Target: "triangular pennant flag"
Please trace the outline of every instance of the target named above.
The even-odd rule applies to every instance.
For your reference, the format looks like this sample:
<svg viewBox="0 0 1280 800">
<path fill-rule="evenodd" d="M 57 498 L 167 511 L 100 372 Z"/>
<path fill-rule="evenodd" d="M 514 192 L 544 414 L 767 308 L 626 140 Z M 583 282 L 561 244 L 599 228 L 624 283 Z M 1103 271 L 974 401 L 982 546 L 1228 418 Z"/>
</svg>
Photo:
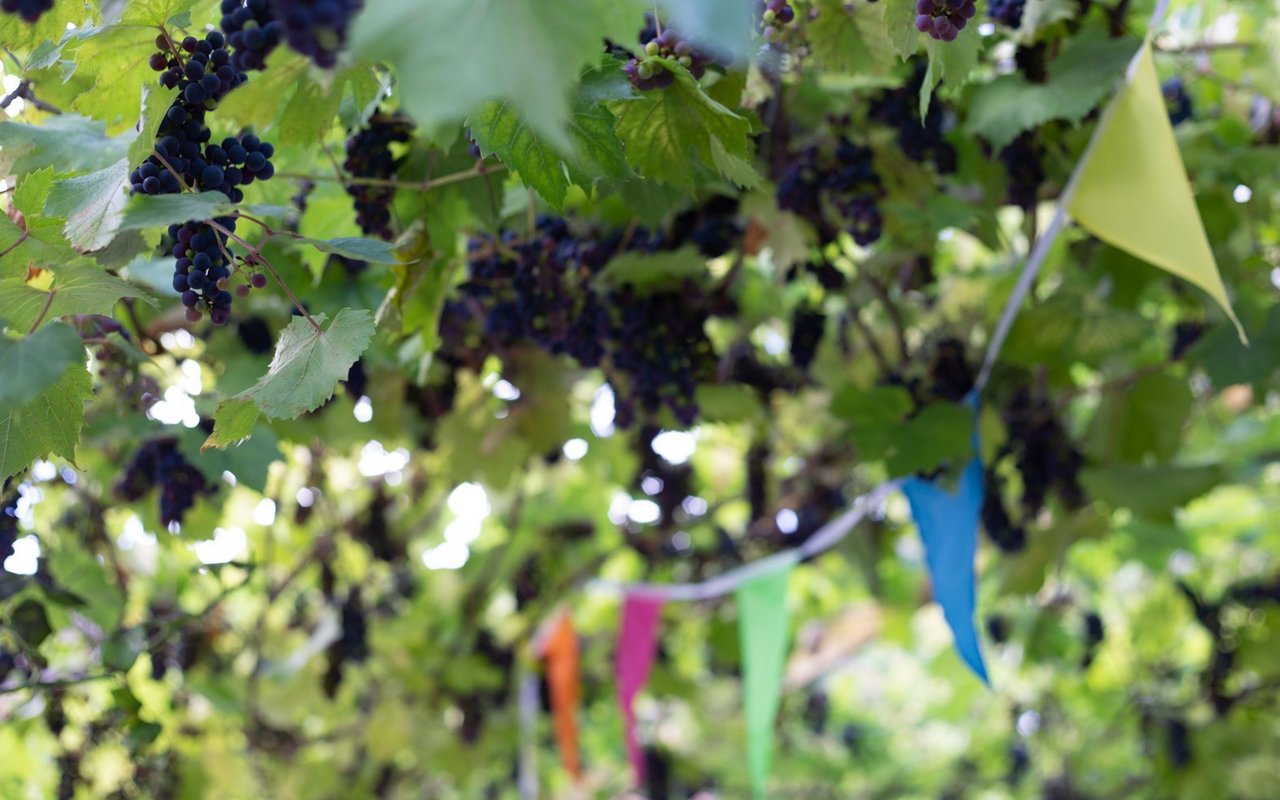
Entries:
<svg viewBox="0 0 1280 800">
<path fill-rule="evenodd" d="M 1201 220 L 1173 132 L 1154 65 L 1150 43 L 1146 41 L 1135 57 L 1124 83 L 1108 105 L 1076 175 L 1074 191 L 1066 200 L 1069 212 L 1076 221 L 1100 239 L 1201 287 L 1224 309 L 1244 341 L 1245 334 L 1232 309 Z"/>
<path fill-rule="evenodd" d="M 789 617 L 785 599 L 788 582 L 795 563 L 788 559 L 775 569 L 758 575 L 742 583 L 736 590 L 738 609 L 746 726 L 748 773 L 755 797 L 763 797 L 769 769 L 775 723 L 779 705 L 786 657 L 790 640 Z"/>
<path fill-rule="evenodd" d="M 924 545 L 935 599 L 939 604 L 952 631 L 955 645 L 962 659 L 985 682 L 989 683 L 974 623 L 975 597 L 975 578 L 974 563 L 977 540 L 977 530 L 983 498 L 983 468 L 979 459 L 973 458 L 963 471 L 956 493 L 952 494 L 930 481 L 914 478 L 905 481 L 902 485 Z"/>
<path fill-rule="evenodd" d="M 581 779 L 582 775 L 579 753 L 576 717 L 581 695 L 578 639 L 569 614 L 563 612 L 545 641 L 543 647 L 552 711 L 555 737 L 564 767 L 576 779 Z"/>
<path fill-rule="evenodd" d="M 624 734 L 629 761 L 632 765 L 637 786 L 643 783 L 645 770 L 643 753 L 638 743 L 635 731 L 634 698 L 647 681 L 656 654 L 657 630 L 663 603 L 662 598 L 628 594 L 623 601 L 618 644 L 615 659 L 617 678 L 617 695 L 624 722 Z"/>
</svg>

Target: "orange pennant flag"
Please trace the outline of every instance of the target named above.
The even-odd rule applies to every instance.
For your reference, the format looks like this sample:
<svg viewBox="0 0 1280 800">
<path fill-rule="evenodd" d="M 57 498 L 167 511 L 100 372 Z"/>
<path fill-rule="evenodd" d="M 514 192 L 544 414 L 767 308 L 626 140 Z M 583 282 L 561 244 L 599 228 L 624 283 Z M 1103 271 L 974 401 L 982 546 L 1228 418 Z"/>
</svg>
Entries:
<svg viewBox="0 0 1280 800">
<path fill-rule="evenodd" d="M 569 614 L 563 613 L 545 640 L 543 647 L 553 718 L 555 736 L 565 769 L 577 780 L 582 779 L 577 730 L 576 717 L 581 695 L 579 652 L 579 642 Z"/>
</svg>

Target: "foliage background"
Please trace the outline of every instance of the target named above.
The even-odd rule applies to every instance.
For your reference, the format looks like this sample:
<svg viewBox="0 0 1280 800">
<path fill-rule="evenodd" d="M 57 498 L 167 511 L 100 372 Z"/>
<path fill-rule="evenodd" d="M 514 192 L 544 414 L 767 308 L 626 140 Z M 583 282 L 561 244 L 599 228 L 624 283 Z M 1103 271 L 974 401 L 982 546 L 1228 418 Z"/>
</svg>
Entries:
<svg viewBox="0 0 1280 800">
<path fill-rule="evenodd" d="M 85 424 L 64 409 L 34 422 L 15 397 L 27 373 L 5 373 L 0 464 L 20 482 L 14 548 L 0 577 L 0 797 L 516 797 L 516 674 L 540 669 L 525 648 L 540 621 L 567 602 L 584 637 L 582 735 L 589 796 L 620 796 L 628 785 L 611 672 L 617 598 L 582 590 L 589 577 L 687 581 L 796 542 L 883 478 L 947 468 L 969 445 L 966 415 L 934 390 L 943 341 L 958 340 L 972 365 L 1010 289 L 1037 217 L 1007 203 L 1001 148 L 1029 129 L 1043 150 L 1042 214 L 1075 164 L 1106 93 L 1141 35 L 1151 4 L 1028 0 L 1020 30 L 971 28 L 951 45 L 917 39 L 905 0 L 796 2 L 800 19 L 766 62 L 639 97 L 601 55 L 600 38 L 632 42 L 644 4 L 376 0 L 367 4 L 340 69 L 322 74 L 285 49 L 217 111 L 226 131 L 250 125 L 277 145 L 278 178 L 255 186 L 246 202 L 287 207 L 302 175 L 318 178 L 297 230 L 321 240 L 360 235 L 329 160 L 384 92 L 419 124 L 397 175 L 398 250 L 364 250 L 390 263 L 351 273 L 317 249 L 272 239 L 261 247 L 314 314 L 378 310 L 378 333 L 363 357 L 368 389 L 291 420 L 260 420 L 245 445 L 203 452 L 201 421 L 266 371 L 269 355 L 249 353 L 236 331 L 186 324 L 154 252 L 166 219 L 133 216 L 137 230 L 114 229 L 89 176 L 151 146 L 134 131 L 156 25 L 194 31 L 215 20 L 214 3 L 177 0 L 92 4 L 62 1 L 35 27 L 0 19 L 8 121 L 0 125 L 0 164 L 10 215 L 0 223 L 0 311 L 17 346 L 25 292 L 57 280 L 88 287 L 52 316 L 116 312 L 130 334 L 124 382 L 87 372 L 62 390 Z M 979 606 L 995 690 L 983 689 L 958 662 L 924 576 L 921 550 L 900 497 L 830 555 L 798 568 L 791 595 L 799 650 L 822 629 L 848 645 L 849 657 L 784 698 L 774 773 L 778 796 L 917 798 L 1273 798 L 1280 783 L 1276 640 L 1280 321 L 1277 315 L 1280 62 L 1274 4 L 1241 1 L 1175 5 L 1157 45 L 1161 77 L 1181 77 L 1196 112 L 1176 130 L 1216 257 L 1253 343 L 1246 351 L 1204 295 L 1074 230 L 1063 238 L 1016 326 L 987 397 L 980 432 L 1013 508 L 1027 487 L 1007 452 L 1009 403 L 1022 392 L 1038 398 L 1082 455 L 1083 503 L 1053 499 L 1022 518 L 1026 546 L 1012 553 L 983 541 Z M 729 254 L 708 259 L 688 249 L 616 266 L 632 280 L 660 285 L 687 276 L 732 295 L 737 311 L 707 324 L 724 368 L 699 386 L 700 419 L 686 432 L 666 413 L 628 430 L 614 426 L 604 378 L 524 345 L 487 353 L 478 364 L 447 371 L 435 354 L 441 293 L 464 274 L 469 236 L 525 228 L 528 213 L 564 213 L 585 230 L 664 225 L 715 195 L 741 197 L 734 219 L 746 233 Z M 660 657 L 641 709 L 654 797 L 744 796 L 735 608 L 728 602 L 667 608 Z M 832 140 L 845 114 L 884 178 L 884 237 L 866 249 L 777 208 L 774 185 L 799 142 Z M 112 490 L 138 443 L 162 434 L 219 487 L 171 531 L 161 525 L 154 496 L 126 504 Z M 895 128 L 867 118 L 870 99 L 908 81 L 919 49 L 958 160 L 953 174 L 905 156 Z M 818 304 L 827 330 L 811 369 L 795 370 L 787 357 L 793 310 Z M 259 316 L 277 335 L 291 320 L 288 300 L 273 290 L 239 302 L 236 321 Z M 538 775 L 549 796 L 570 796 L 544 721 L 536 742 Z M 818 259 L 837 267 L 847 282 L 832 292 L 790 267 Z M 732 370 L 730 352 L 786 377 L 760 390 Z M 466 124 L 495 172 L 476 175 L 462 125 Z M 137 388 L 145 377 L 163 401 L 144 413 Z M 670 3 L 672 17 L 725 5 Z"/>
</svg>

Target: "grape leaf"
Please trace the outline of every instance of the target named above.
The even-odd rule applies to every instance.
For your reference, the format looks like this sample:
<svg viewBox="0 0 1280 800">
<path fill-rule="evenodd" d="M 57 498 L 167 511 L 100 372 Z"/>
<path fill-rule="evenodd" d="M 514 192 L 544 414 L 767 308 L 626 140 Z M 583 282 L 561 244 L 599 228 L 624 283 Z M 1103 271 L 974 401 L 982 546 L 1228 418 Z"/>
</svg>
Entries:
<svg viewBox="0 0 1280 800">
<path fill-rule="evenodd" d="M 427 130 L 462 120 L 490 100 L 509 101 L 525 122 L 556 148 L 567 152 L 573 144 L 563 125 L 569 114 L 568 88 L 576 81 L 581 67 L 599 59 L 602 38 L 631 41 L 641 26 L 645 3 L 635 0 L 579 0 L 573 3 L 553 3 L 542 0 L 436 0 L 428 4 L 414 0 L 383 0 L 367 5 L 351 30 L 351 50 L 356 54 L 393 65 L 405 109 Z"/>
<path fill-rule="evenodd" d="M 399 262 L 394 248 L 390 243 L 379 240 L 359 237 L 342 237 L 326 240 L 315 239 L 307 237 L 298 237 L 293 240 L 298 243 L 310 246 L 323 253 L 333 254 L 346 258 L 380 264 L 394 264 Z"/>
<path fill-rule="evenodd" d="M 225 448 L 232 445 L 237 445 L 250 437 L 260 416 L 259 411 L 251 400 L 232 398 L 220 403 L 214 412 L 214 429 L 201 447 L 202 451 L 212 448 Z"/>
<path fill-rule="evenodd" d="M 664 66 L 676 74 L 676 81 L 668 88 L 646 92 L 639 98 L 606 103 L 617 119 L 616 130 L 625 144 L 627 161 L 642 175 L 681 188 L 692 189 L 696 184 L 696 177 L 688 162 L 691 157 L 701 160 L 707 167 L 725 174 L 725 166 L 734 171 L 734 166 L 726 161 L 725 156 L 743 159 L 749 156 L 749 121 L 708 97 L 688 71 L 674 61 L 662 59 Z M 718 160 L 714 143 L 717 139 L 723 150 Z"/>
<path fill-rule="evenodd" d="M 57 2 L 34 23 L 28 23 L 17 14 L 0 13 L 0 45 L 12 52 L 24 51 L 45 41 L 58 42 L 66 32 L 70 23 L 84 28 L 90 25 L 92 19 L 88 14 L 89 4 L 81 2 Z"/>
<path fill-rule="evenodd" d="M 22 406 L 47 390 L 59 381 L 69 368 L 78 362 L 83 365 L 85 358 L 84 346 L 75 330 L 64 323 L 54 323 L 16 341 L 0 335 L 0 409 L 12 409 Z"/>
<path fill-rule="evenodd" d="M 203 431 L 198 428 L 183 429 L 178 435 L 178 448 L 182 455 L 212 483 L 221 482 L 223 472 L 230 472 L 236 476 L 237 483 L 259 492 L 265 491 L 270 464 L 281 457 L 277 438 L 269 428 L 261 426 L 255 431 L 251 426 L 250 431 L 255 434 L 240 446 L 228 449 L 212 448 L 204 446 L 207 440 Z M 258 417 L 255 409 L 253 417 Z"/>
<path fill-rule="evenodd" d="M 848 5 L 840 0 L 819 0 L 815 5 L 817 17 L 808 23 L 805 30 L 815 58 L 820 65 L 832 71 L 849 73 L 860 72 L 882 72 L 891 68 L 894 61 L 892 45 L 887 36 L 884 14 L 876 5 Z"/>
<path fill-rule="evenodd" d="M 954 41 L 945 42 L 928 37 L 926 45 L 929 60 L 925 78 L 921 86 L 919 99 L 920 119 L 926 118 L 933 91 L 944 80 L 952 91 L 957 90 L 967 82 L 977 62 L 981 44 L 981 38 L 976 25 L 970 25 L 960 32 Z"/>
<path fill-rule="evenodd" d="M 678 285 L 686 279 L 698 281 L 709 276 L 705 259 L 693 246 L 686 246 L 674 251 L 655 253 L 625 252 L 611 259 L 600 274 L 600 278 L 611 284 L 629 284 L 642 291 L 658 287 Z"/>
<path fill-rule="evenodd" d="M 140 165 L 152 152 L 154 142 L 160 126 L 176 94 L 176 90 L 167 90 L 158 86 L 145 85 L 142 91 L 141 130 L 128 151 L 127 162 L 131 167 Z"/>
<path fill-rule="evenodd" d="M 28 403 L 16 409 L 0 410 L 0 482 L 26 468 L 34 459 L 56 454 L 74 463 L 75 450 L 84 421 L 84 403 L 92 394 L 92 381 L 88 370 L 83 368 L 68 369 L 58 382 Z"/>
<path fill-rule="evenodd" d="M 29 285 L 22 276 L 0 279 L 0 319 L 6 319 L 12 327 L 24 330 L 30 328 L 48 302 L 47 321 L 75 314 L 97 314 L 110 315 L 116 303 L 123 298 L 137 298 L 152 302 L 147 293 L 140 288 L 82 260 L 53 268 L 53 284 L 47 292 Z"/>
<path fill-rule="evenodd" d="M 143 25 L 158 26 L 169 22 L 178 16 L 188 14 L 197 4 L 200 0 L 132 0 L 127 6 L 121 22 L 136 23 Z"/>
<path fill-rule="evenodd" d="M 884 20 L 889 43 L 904 61 L 918 52 L 920 32 L 914 27 L 916 0 L 883 0 L 885 5 Z"/>
<path fill-rule="evenodd" d="M 102 122 L 71 114 L 63 114 L 47 119 L 37 126 L 14 122 L 0 122 L 0 173 L 22 175 L 46 167 L 52 167 L 62 174 L 85 172 L 102 169 L 126 157 L 128 149 L 137 134 L 129 132 L 113 137 L 108 137 Z"/>
<path fill-rule="evenodd" d="M 125 187 L 129 171 L 128 162 L 122 158 L 113 165 L 86 175 L 61 181 L 53 186 L 44 210 L 47 215 L 66 218 L 64 231 L 72 246 L 84 253 L 108 246 L 114 237 L 128 196 Z"/>
<path fill-rule="evenodd" d="M 1080 483 L 1089 495 L 1114 507 L 1128 508 L 1138 514 L 1152 519 L 1172 521 L 1173 511 L 1212 489 L 1224 479 L 1223 470 L 1219 465 L 1200 465 L 1196 466 L 1117 464 L 1105 467 L 1087 468 L 1080 472 Z"/>
<path fill-rule="evenodd" d="M 105 122 L 108 135 L 133 130 L 137 122 L 143 87 L 157 87 L 156 74 L 149 65 L 149 57 L 155 50 L 156 27 L 114 25 L 85 40 L 74 53 L 80 74 L 96 76 L 93 86 L 77 95 L 72 105 L 77 112 Z"/>
<path fill-rule="evenodd" d="M 470 131 L 484 156 L 495 155 L 517 173 L 523 183 L 533 189 L 557 211 L 561 209 L 570 183 L 589 189 L 596 178 L 604 177 L 624 178 L 630 174 L 622 146 L 614 129 L 614 118 L 599 101 L 587 95 L 575 101 L 568 129 L 573 146 L 567 157 L 549 142 L 524 123 L 509 102 L 490 102 L 469 119 Z"/>
<path fill-rule="evenodd" d="M 1049 65 L 1047 83 L 1032 84 L 1020 75 L 1000 76 L 974 91 L 965 127 L 966 132 L 986 137 L 996 149 L 1005 146 L 1020 133 L 1054 119 L 1077 122 L 1090 112 L 1111 90 L 1138 47 L 1132 39 L 1107 39 L 1101 34 L 1088 33 L 1072 39 L 1065 46 L 1062 54 Z"/>
<path fill-rule="evenodd" d="M 163 195 L 137 195 L 130 199 L 119 226 L 119 230 L 139 229 L 183 223 L 194 220 L 206 220 L 230 214 L 234 211 L 234 206 L 225 194 L 215 191 L 206 191 L 198 193 L 186 193 Z"/>
<path fill-rule="evenodd" d="M 64 263 L 77 256 L 68 246 L 62 234 L 63 220 L 42 213 L 54 179 L 54 171 L 49 166 L 23 176 L 12 194 L 14 207 L 23 214 L 25 231 L 6 215 L 0 215 L 0 252 L 5 253 L 3 266 L 15 268 L 11 274 L 25 276 L 24 270 L 28 267 Z"/>
<path fill-rule="evenodd" d="M 344 308 L 322 332 L 317 332 L 305 318 L 295 317 L 282 333 L 267 373 L 254 386 L 236 397 L 251 400 L 267 417 L 291 419 L 318 407 L 331 397 L 338 382 L 345 379 L 351 366 L 367 348 L 375 330 L 373 315 L 369 311 Z M 314 317 L 322 325 L 327 316 L 320 314 Z"/>
</svg>

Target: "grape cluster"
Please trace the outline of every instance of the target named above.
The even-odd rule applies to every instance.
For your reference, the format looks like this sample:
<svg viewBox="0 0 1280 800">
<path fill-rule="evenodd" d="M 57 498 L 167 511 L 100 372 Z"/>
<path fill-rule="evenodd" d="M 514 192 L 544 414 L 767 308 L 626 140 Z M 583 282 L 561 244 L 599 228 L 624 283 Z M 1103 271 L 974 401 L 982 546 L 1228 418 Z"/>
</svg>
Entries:
<svg viewBox="0 0 1280 800">
<path fill-rule="evenodd" d="M 233 295 L 229 286 L 234 266 L 228 261 L 227 238 L 223 232 L 204 222 L 189 222 L 168 227 L 168 235 L 176 262 L 172 288 L 180 293 L 189 321 L 198 322 L 202 317 L 202 310 L 207 310 L 213 323 L 220 326 L 229 321 Z M 242 296 L 248 293 L 249 287 L 262 288 L 266 286 L 266 276 L 260 273 L 252 273 L 248 284 L 241 284 L 235 291 Z M 234 231 L 235 218 L 223 217 L 213 221 L 230 231 Z"/>
<path fill-rule="evenodd" d="M 368 658 L 367 624 L 366 615 L 359 586 L 350 591 L 341 608 L 342 635 L 326 648 L 327 666 L 323 681 L 323 687 L 327 697 L 331 698 L 335 697 L 341 682 L 347 662 L 362 662 Z"/>
<path fill-rule="evenodd" d="M 882 92 L 872 98 L 868 115 L 873 119 L 896 129 L 898 146 L 908 158 L 921 163 L 931 161 L 940 174 L 955 172 L 957 156 L 955 149 L 945 138 L 946 112 L 944 105 L 935 98 L 922 120 L 919 105 L 920 91 L 926 76 L 927 66 L 923 59 L 914 61 L 911 78 L 902 86 Z"/>
<path fill-rule="evenodd" d="M 157 132 L 154 153 L 129 175 L 132 192 L 151 195 L 180 193 L 184 187 L 220 192 L 234 203 L 243 200 L 243 187 L 274 176 L 273 146 L 251 134 L 226 138 L 215 144 L 205 116 L 230 92 L 248 79 L 236 64 L 236 57 L 227 47 L 234 44 L 220 31 L 211 31 L 201 40 L 188 36 L 178 44 L 163 33 L 155 41 L 159 51 L 151 56 L 150 66 L 159 73 L 162 86 L 178 90 L 178 95 L 166 113 Z M 190 321 L 199 321 L 207 310 L 215 325 L 228 322 L 233 297 L 229 284 L 235 265 L 230 262 L 226 234 L 205 222 L 189 222 L 169 228 L 169 246 L 176 261 L 173 288 L 180 293 Z M 260 288 L 266 284 L 264 275 L 254 274 L 236 292 L 246 295 L 250 285 Z M 235 218 L 225 217 L 213 221 L 228 231 L 234 231 Z"/>
<path fill-rule="evenodd" d="M 845 229 L 859 245 L 866 246 L 878 240 L 882 233 L 882 217 L 878 205 L 883 189 L 880 178 L 874 167 L 872 150 L 840 138 L 833 152 L 827 153 L 815 146 L 804 148 L 786 164 L 777 179 L 776 199 L 780 208 L 790 211 L 807 220 L 815 227 L 824 243 L 832 241 L 840 228 Z"/>
<path fill-rule="evenodd" d="M 202 473 L 185 460 L 177 447 L 177 439 L 173 437 L 159 437 L 146 442 L 137 450 L 116 487 L 116 491 L 123 500 L 131 502 L 139 500 L 154 487 L 159 487 L 159 506 L 161 522 L 167 526 L 181 523 L 187 512 L 201 495 L 212 494 L 215 487 L 207 484 Z"/>
<path fill-rule="evenodd" d="M 716 63 L 716 59 L 704 52 L 699 51 L 694 44 L 669 27 L 664 28 L 659 34 L 656 19 L 651 14 L 646 16 L 646 24 L 639 37 L 643 50 L 642 54 L 627 61 L 622 69 L 632 84 L 642 91 L 665 88 L 674 82 L 675 76 L 659 59 L 673 60 L 685 67 L 695 79 L 701 79 L 709 64 Z"/>
<path fill-rule="evenodd" d="M 610 285 L 596 278 L 611 257 L 622 250 L 660 250 L 676 244 L 660 233 L 637 229 L 625 239 L 618 232 L 602 237 L 574 237 L 563 218 L 539 218 L 533 238 L 523 242 L 510 232 L 497 241 L 483 237 L 470 242 L 470 275 L 460 289 L 467 303 L 447 303 L 441 326 L 447 358 L 459 364 L 475 360 L 464 353 L 477 351 L 465 341 L 465 320 L 471 307 L 482 312 L 483 337 L 498 349 L 529 341 L 551 354 L 569 356 L 585 367 L 605 366 L 615 395 L 615 423 L 627 428 L 642 414 L 654 414 L 666 407 L 683 423 L 692 424 L 698 414 L 694 394 L 697 381 L 712 370 L 716 357 L 703 329 L 712 304 L 709 296 L 692 284 L 642 293 L 629 284 Z"/>
<path fill-rule="evenodd" d="M 988 14 L 990 18 L 1012 29 L 1018 29 L 1021 25 L 1026 0 L 988 0 Z"/>
<path fill-rule="evenodd" d="M 1086 669 L 1093 663 L 1099 647 L 1105 639 L 1105 625 L 1100 615 L 1093 611 L 1089 611 L 1083 617 L 1084 637 L 1084 650 L 1081 660 L 1081 669 Z"/>
<path fill-rule="evenodd" d="M 243 320 L 237 326 L 237 332 L 242 344 L 248 352 L 257 355 L 264 355 L 272 352 L 274 345 L 272 332 L 266 321 L 262 317 L 254 316 Z"/>
<path fill-rule="evenodd" d="M 1176 76 L 1169 79 L 1162 84 L 1162 93 L 1168 109 L 1171 124 L 1176 126 L 1189 119 L 1193 116 L 1193 108 L 1191 99 L 1181 78 Z"/>
<path fill-rule="evenodd" d="M 271 0 L 222 0 L 220 27 L 234 51 L 232 63 L 236 68 L 247 72 L 264 69 L 266 59 L 281 42 L 284 26 L 277 18 L 276 10 Z"/>
<path fill-rule="evenodd" d="M 803 370 L 807 370 L 814 359 L 825 332 L 826 315 L 820 309 L 812 306 L 801 306 L 794 311 L 791 322 L 792 329 L 789 350 L 792 363 Z"/>
<path fill-rule="evenodd" d="M 349 137 L 346 144 L 346 158 L 342 168 L 354 177 L 384 180 L 394 179 L 396 170 L 396 160 L 391 149 L 392 142 L 407 142 L 412 136 L 413 124 L 401 116 L 380 112 L 373 115 L 366 126 Z M 395 188 L 386 186 L 356 185 L 347 184 L 346 191 L 353 199 L 358 223 L 364 233 L 388 240 L 393 238 L 390 207 L 395 195 Z"/>
<path fill-rule="evenodd" d="M 981 520 L 983 528 L 991 540 L 1004 553 L 1015 553 L 1021 551 L 1026 545 L 1026 533 L 1022 526 L 1014 524 L 1010 518 L 1004 503 L 1001 479 L 993 467 L 988 467 L 984 472 L 984 487 L 981 511 Z"/>
<path fill-rule="evenodd" d="M 1033 131 L 1028 131 L 1021 134 L 1000 152 L 999 159 L 1007 174 L 1006 202 L 1026 210 L 1033 209 L 1037 203 L 1039 188 L 1045 179 L 1043 163 L 1043 149 Z"/>
<path fill-rule="evenodd" d="M 953 41 L 976 13 L 975 0 L 917 0 L 915 25 L 916 29 L 927 34 L 934 39 L 944 41 Z"/>
<path fill-rule="evenodd" d="M 363 6 L 362 0 L 275 0 L 288 45 L 298 53 L 308 56 L 318 67 L 331 68 L 336 65 L 338 53 L 345 43 L 348 26 Z"/>
<path fill-rule="evenodd" d="M 1009 445 L 1022 478 L 1023 487 L 1022 506 L 1028 518 L 1035 516 L 1044 507 L 1051 489 L 1070 510 L 1080 508 L 1086 499 L 1078 480 L 1079 473 L 1085 464 L 1083 455 L 1070 440 L 1050 401 L 1024 386 L 1011 396 L 1002 412 L 1008 433 Z"/>
<path fill-rule="evenodd" d="M 791 23 L 795 17 L 794 9 L 787 0 L 756 0 L 755 5 L 757 24 L 760 33 L 766 41 L 773 41 L 780 34 L 782 27 Z"/>
<path fill-rule="evenodd" d="M 42 14 L 52 9 L 55 0 L 0 0 L 0 9 L 7 13 L 19 15 L 24 20 L 29 23 L 35 23 Z"/>
</svg>

